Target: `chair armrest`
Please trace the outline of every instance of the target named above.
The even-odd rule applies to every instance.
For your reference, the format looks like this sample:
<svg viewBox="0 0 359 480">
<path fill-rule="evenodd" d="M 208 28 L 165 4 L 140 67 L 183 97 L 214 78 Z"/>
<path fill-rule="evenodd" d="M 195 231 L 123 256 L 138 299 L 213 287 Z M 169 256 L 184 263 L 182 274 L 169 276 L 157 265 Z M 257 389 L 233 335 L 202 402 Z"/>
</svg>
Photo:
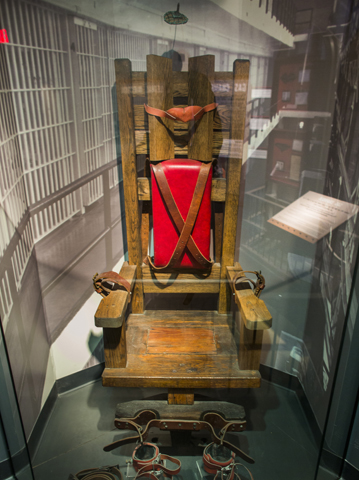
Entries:
<svg viewBox="0 0 359 480">
<path fill-rule="evenodd" d="M 239 290 L 236 290 L 233 284 L 233 279 L 236 274 L 243 270 L 238 262 L 234 267 L 227 266 L 227 278 L 233 293 L 235 297 L 235 301 L 238 306 L 240 312 L 246 328 L 250 330 L 263 330 L 271 328 L 272 324 L 272 317 L 265 304 L 262 300 L 255 295 L 250 287 Z"/>
<path fill-rule="evenodd" d="M 95 314 L 95 324 L 97 327 L 110 328 L 118 328 L 122 326 L 127 308 L 130 294 L 124 290 L 113 290 L 105 297 L 101 301 Z M 136 265 L 129 265 L 126 261 L 123 265 L 119 274 L 123 277 L 130 283 L 132 293 L 136 277 Z"/>
</svg>

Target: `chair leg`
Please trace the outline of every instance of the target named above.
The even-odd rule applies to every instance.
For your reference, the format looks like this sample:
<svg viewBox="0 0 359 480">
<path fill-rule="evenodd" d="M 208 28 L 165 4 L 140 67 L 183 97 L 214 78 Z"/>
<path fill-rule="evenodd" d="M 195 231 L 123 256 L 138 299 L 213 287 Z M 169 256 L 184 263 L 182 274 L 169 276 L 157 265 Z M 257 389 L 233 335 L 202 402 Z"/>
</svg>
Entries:
<svg viewBox="0 0 359 480">
<path fill-rule="evenodd" d="M 105 364 L 106 368 L 125 368 L 127 363 L 126 340 L 126 322 L 124 321 L 121 327 L 117 328 L 103 328 L 104 353 L 105 355 Z"/>
<path fill-rule="evenodd" d="M 168 404 L 171 405 L 193 405 L 194 403 L 194 390 L 192 389 L 168 389 Z"/>
</svg>

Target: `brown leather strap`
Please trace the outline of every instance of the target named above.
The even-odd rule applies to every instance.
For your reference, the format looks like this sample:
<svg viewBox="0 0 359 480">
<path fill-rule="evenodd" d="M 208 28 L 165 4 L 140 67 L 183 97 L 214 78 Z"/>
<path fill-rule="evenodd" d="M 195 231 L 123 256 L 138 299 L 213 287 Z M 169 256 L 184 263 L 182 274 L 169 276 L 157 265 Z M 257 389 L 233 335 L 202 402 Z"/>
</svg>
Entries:
<svg viewBox="0 0 359 480">
<path fill-rule="evenodd" d="M 188 249 L 198 263 L 205 268 L 210 268 L 213 262 L 206 259 L 202 254 L 191 236 L 201 203 L 211 166 L 211 162 L 206 164 L 202 163 L 200 169 L 197 181 L 188 214 L 185 223 L 178 208 L 169 186 L 161 164 L 153 165 L 152 169 L 163 198 L 170 214 L 180 234 L 176 247 L 168 263 L 162 267 L 156 267 L 149 256 L 148 261 L 154 270 L 159 271 L 166 269 L 173 268 L 176 263 L 181 256 L 185 248 L 188 247 Z"/>
<path fill-rule="evenodd" d="M 75 475 L 71 474 L 70 475 L 68 480 L 97 480 L 100 478 L 104 480 L 123 480 L 123 477 L 119 469 L 119 464 L 114 466 L 104 466 L 99 468 L 95 468 L 85 469 L 76 473 Z"/>
<path fill-rule="evenodd" d="M 254 288 L 253 292 L 258 298 L 265 287 L 265 279 L 261 272 L 255 271 L 239 271 L 234 277 L 232 281 L 232 282 L 235 289 L 236 284 L 247 282 L 253 284 Z M 257 276 L 257 281 L 255 282 L 243 274 L 248 273 L 253 274 Z"/>
<path fill-rule="evenodd" d="M 205 447 L 203 454 L 203 462 L 204 468 L 206 472 L 211 474 L 215 474 L 219 471 L 225 468 L 228 473 L 234 463 L 235 454 L 232 451 L 230 456 L 227 460 L 220 462 L 215 460 L 211 455 L 209 451 L 213 444 L 213 442 Z M 233 474 L 232 476 L 227 478 L 233 478 Z"/>
<path fill-rule="evenodd" d="M 171 119 L 172 120 L 177 120 L 186 123 L 191 120 L 198 121 L 204 114 L 213 110 L 217 107 L 218 103 L 213 103 L 205 106 L 206 107 L 192 106 L 183 108 L 179 107 L 175 107 L 168 110 L 169 111 L 164 111 L 160 109 L 155 108 L 148 105 L 144 104 L 144 107 L 147 113 L 154 116 Z M 181 117 L 181 113 L 190 108 L 192 109 L 192 114 L 190 120 L 183 120 Z"/>
<path fill-rule="evenodd" d="M 136 448 L 132 455 L 133 465 L 136 471 L 141 474 L 145 472 L 158 471 L 162 470 L 166 476 L 171 476 L 176 475 L 180 472 L 181 468 L 181 461 L 178 459 L 164 454 L 160 454 L 157 446 L 153 444 L 149 443 L 143 443 Z M 154 448 L 155 452 L 155 457 L 145 460 L 136 458 L 136 451 L 143 446 L 150 446 Z M 172 469 L 164 465 L 164 460 L 167 460 L 178 467 Z"/>
<path fill-rule="evenodd" d="M 137 430 L 137 435 L 120 439 L 104 447 L 104 451 L 111 451 L 116 448 L 127 444 L 134 443 L 138 440 L 143 441 L 146 437 L 150 428 L 155 427 L 164 430 L 171 430 L 171 424 L 177 423 L 175 424 L 181 423 L 181 428 L 184 430 L 200 431 L 201 430 L 209 430 L 211 434 L 212 440 L 215 443 L 224 446 L 245 460 L 249 463 L 254 463 L 253 459 L 239 448 L 223 439 L 225 433 L 231 425 L 236 424 L 241 422 L 233 421 L 235 422 L 228 421 L 225 428 L 223 428 L 219 437 L 211 424 L 203 420 L 199 421 L 188 420 L 160 419 L 155 418 L 149 421 L 143 429 L 137 424 L 135 428 L 133 420 L 122 418 L 124 419 L 115 419 L 115 427 L 118 424 L 131 426 Z"/>
<path fill-rule="evenodd" d="M 129 294 L 131 291 L 131 285 L 126 279 L 115 272 L 110 271 L 99 274 L 97 272 L 93 277 L 93 284 L 95 291 L 104 297 L 108 295 L 111 291 L 115 290 L 112 288 L 108 288 L 105 283 L 111 283 L 119 285 L 125 288 Z"/>
</svg>

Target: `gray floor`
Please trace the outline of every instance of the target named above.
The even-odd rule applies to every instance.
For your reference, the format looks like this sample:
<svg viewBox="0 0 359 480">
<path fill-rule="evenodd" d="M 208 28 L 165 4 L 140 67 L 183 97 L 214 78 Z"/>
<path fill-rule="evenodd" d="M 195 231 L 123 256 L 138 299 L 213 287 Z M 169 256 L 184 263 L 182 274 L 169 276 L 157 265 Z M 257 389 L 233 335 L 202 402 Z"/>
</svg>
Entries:
<svg viewBox="0 0 359 480">
<path fill-rule="evenodd" d="M 34 471 L 36 480 L 66 480 L 70 473 L 75 473 L 83 469 L 107 465 L 118 464 L 126 479 L 126 460 L 130 458 L 134 445 L 127 445 L 108 453 L 102 450 L 105 445 L 125 434 L 115 429 L 113 422 L 116 403 L 153 396 L 161 390 L 104 388 L 99 381 L 61 395 L 58 399 L 45 431 L 37 452 L 33 460 Z M 261 389 L 243 390 L 215 390 L 200 393 L 211 394 L 213 399 L 230 401 L 245 406 L 247 420 L 247 430 L 240 434 L 230 434 L 228 440 L 238 445 L 256 460 L 254 465 L 248 465 L 255 479 L 268 480 L 314 480 L 314 476 L 318 453 L 310 428 L 295 393 L 262 380 Z M 196 439 L 192 445 L 178 441 L 172 445 L 169 431 L 162 435 L 157 431 L 153 431 L 147 441 L 157 438 L 161 452 L 180 458 L 182 462 L 182 469 L 176 479 L 202 480 L 196 462 L 201 465 L 201 449 L 195 445 Z M 243 480 L 249 480 L 249 475 L 243 471 L 238 471 Z"/>
</svg>

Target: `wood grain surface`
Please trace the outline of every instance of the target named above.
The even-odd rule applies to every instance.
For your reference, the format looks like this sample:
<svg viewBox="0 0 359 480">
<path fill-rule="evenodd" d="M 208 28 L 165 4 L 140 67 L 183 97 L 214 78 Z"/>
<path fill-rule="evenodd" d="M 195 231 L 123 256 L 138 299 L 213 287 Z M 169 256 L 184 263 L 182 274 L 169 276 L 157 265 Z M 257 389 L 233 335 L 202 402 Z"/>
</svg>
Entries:
<svg viewBox="0 0 359 480">
<path fill-rule="evenodd" d="M 176 352 L 178 354 L 212 354 L 216 353 L 216 347 L 213 328 L 191 328 L 187 326 L 177 328 L 173 327 L 164 327 L 150 328 L 147 345 L 147 354 Z"/>
<path fill-rule="evenodd" d="M 211 88 L 216 97 L 219 98 L 231 97 L 233 92 L 233 76 L 232 72 L 215 72 L 211 84 Z M 180 97 L 188 97 L 188 72 L 173 72 L 173 93 L 175 98 Z M 146 72 L 133 72 L 133 81 L 132 94 L 134 98 L 145 97 L 146 93 L 145 81 L 146 81 Z"/>
<path fill-rule="evenodd" d="M 197 105 L 203 107 L 214 102 L 214 95 L 212 91 L 212 85 L 214 78 L 214 67 L 215 57 L 211 54 L 198 57 L 193 57 L 189 59 L 188 84 L 188 105 Z M 210 161 L 212 157 L 213 123 L 214 111 L 205 114 L 201 119 L 196 122 L 190 122 L 189 127 L 189 132 L 190 138 L 188 148 L 188 157 L 195 160 Z"/>
<path fill-rule="evenodd" d="M 148 105 L 165 111 L 169 109 L 173 106 L 172 59 L 155 55 L 147 55 L 147 93 Z M 150 161 L 156 161 L 174 158 L 174 144 L 171 136 L 173 133 L 174 126 L 171 120 L 164 118 L 159 118 L 152 115 L 148 115 L 149 134 Z"/>
<path fill-rule="evenodd" d="M 142 315 L 131 314 L 126 323 L 127 351 L 127 368 L 106 368 L 103 374 L 103 384 L 107 386 L 132 386 L 170 388 L 254 388 L 260 386 L 260 376 L 258 371 L 250 370 L 240 370 L 238 364 L 238 349 L 232 333 L 232 315 L 221 315 L 212 311 L 147 311 Z M 213 331 L 215 342 L 215 352 L 210 354 L 189 353 L 185 354 L 172 346 L 167 352 L 157 353 L 149 353 L 147 343 L 151 329 L 173 328 L 175 332 L 185 327 L 199 331 L 208 330 Z"/>
<path fill-rule="evenodd" d="M 194 403 L 194 394 L 193 390 L 189 389 L 169 389 L 168 394 L 168 404 L 171 405 L 193 405 Z"/>
<path fill-rule="evenodd" d="M 231 298 L 231 290 L 226 282 L 227 274 L 226 266 L 234 266 L 234 258 L 236 241 L 237 221 L 239 198 L 239 193 L 241 175 L 243 148 L 244 134 L 246 117 L 247 97 L 249 70 L 249 61 L 245 60 L 235 60 L 234 65 L 232 107 L 231 134 L 231 148 L 226 175 L 227 179 L 226 202 L 224 217 L 223 238 L 221 264 L 221 280 L 218 311 L 222 313 L 228 312 L 230 308 Z"/>
<path fill-rule="evenodd" d="M 127 59 L 115 60 L 116 86 L 118 110 L 119 114 L 119 125 L 121 146 L 123 179 L 125 204 L 126 224 L 129 264 L 138 266 L 136 274 L 138 280 L 141 280 L 142 250 L 140 230 L 140 219 L 138 199 L 137 182 L 136 153 L 134 130 L 134 121 L 132 95 L 132 81 L 131 62 Z M 144 305 L 142 282 L 136 282 L 132 297 L 132 311 L 139 313 L 143 312 L 143 303 Z"/>
<path fill-rule="evenodd" d="M 220 264 L 213 264 L 211 271 L 208 273 L 202 272 L 198 270 L 192 272 L 189 270 L 180 272 L 176 270 L 169 271 L 165 273 L 161 272 L 155 272 L 147 265 L 143 265 L 142 269 L 144 293 L 157 293 L 161 292 L 166 293 L 219 293 L 219 286 Z"/>
</svg>

